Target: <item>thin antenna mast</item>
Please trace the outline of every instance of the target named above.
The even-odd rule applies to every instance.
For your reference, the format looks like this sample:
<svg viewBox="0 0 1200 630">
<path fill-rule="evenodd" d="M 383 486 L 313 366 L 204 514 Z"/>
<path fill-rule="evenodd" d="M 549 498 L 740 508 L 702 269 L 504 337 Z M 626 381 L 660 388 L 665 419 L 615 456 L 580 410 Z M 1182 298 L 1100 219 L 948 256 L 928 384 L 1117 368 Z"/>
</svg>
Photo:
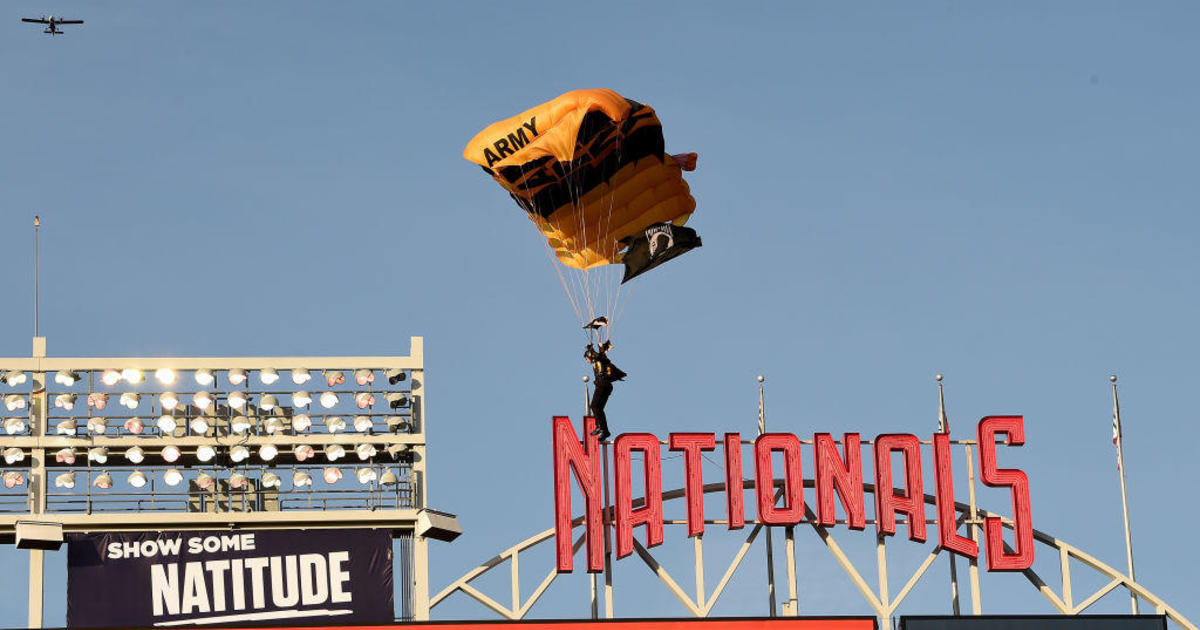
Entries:
<svg viewBox="0 0 1200 630">
<path fill-rule="evenodd" d="M 39 288 L 39 243 L 40 217 L 35 214 L 34 221 L 34 293 L 34 338 L 39 337 L 39 301 L 40 297 Z"/>
</svg>

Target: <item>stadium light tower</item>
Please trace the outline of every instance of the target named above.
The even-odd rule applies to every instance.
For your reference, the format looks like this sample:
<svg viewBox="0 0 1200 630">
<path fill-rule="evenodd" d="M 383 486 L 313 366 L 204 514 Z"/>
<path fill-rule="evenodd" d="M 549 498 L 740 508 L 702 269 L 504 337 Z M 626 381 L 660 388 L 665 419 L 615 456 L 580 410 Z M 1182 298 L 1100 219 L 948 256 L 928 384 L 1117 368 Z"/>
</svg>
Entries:
<svg viewBox="0 0 1200 630">
<path fill-rule="evenodd" d="M 0 358 L 0 417 L 0 451 L 6 455 L 0 463 L 0 537 L 30 549 L 29 627 L 42 627 L 43 554 L 72 532 L 370 528 L 389 530 L 400 543 L 400 575 L 406 578 L 398 616 L 415 620 L 428 620 L 427 539 L 452 540 L 460 531 L 455 516 L 427 508 L 425 384 L 422 337 L 412 337 L 409 356 L 169 358 L 159 357 L 47 358 L 45 337 L 35 337 L 31 358 Z"/>
</svg>

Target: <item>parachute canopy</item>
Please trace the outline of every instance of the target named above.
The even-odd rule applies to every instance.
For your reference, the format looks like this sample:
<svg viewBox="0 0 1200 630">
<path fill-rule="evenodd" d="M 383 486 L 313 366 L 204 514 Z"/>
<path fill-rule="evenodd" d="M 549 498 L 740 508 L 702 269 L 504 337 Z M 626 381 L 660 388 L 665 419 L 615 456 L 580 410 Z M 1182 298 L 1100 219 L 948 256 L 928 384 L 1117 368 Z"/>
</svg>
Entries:
<svg viewBox="0 0 1200 630">
<path fill-rule="evenodd" d="M 681 171 L 695 168 L 696 154 L 666 155 L 661 125 L 653 109 L 606 89 L 572 91 L 513 117 L 492 124 L 473 138 L 464 151 L 465 158 L 482 166 L 528 214 L 562 265 L 581 270 L 621 262 L 622 250 L 653 225 L 666 223 L 682 226 L 696 207 Z"/>
</svg>

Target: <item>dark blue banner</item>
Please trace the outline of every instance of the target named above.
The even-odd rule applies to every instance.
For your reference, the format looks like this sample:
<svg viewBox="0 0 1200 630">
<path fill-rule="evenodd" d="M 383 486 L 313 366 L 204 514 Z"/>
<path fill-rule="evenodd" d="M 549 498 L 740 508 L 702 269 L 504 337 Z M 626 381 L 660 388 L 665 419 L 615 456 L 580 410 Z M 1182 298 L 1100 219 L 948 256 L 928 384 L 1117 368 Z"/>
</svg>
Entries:
<svg viewBox="0 0 1200 630">
<path fill-rule="evenodd" d="M 68 537 L 68 572 L 67 623 L 68 627 L 159 626 L 218 624 L 263 625 L 308 624 L 336 625 L 393 623 L 392 541 L 389 530 L 352 530 L 286 530 L 161 532 L 72 535 Z"/>
</svg>

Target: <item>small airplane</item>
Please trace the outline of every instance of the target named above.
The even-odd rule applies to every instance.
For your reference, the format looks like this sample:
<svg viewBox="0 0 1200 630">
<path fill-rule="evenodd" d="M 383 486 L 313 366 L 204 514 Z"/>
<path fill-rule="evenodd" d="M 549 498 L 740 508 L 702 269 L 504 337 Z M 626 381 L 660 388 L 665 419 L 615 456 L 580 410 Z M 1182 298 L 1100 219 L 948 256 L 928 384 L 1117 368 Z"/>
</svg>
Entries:
<svg viewBox="0 0 1200 630">
<path fill-rule="evenodd" d="M 74 24 L 83 24 L 84 20 L 68 20 L 57 17 L 53 15 L 47 16 L 43 15 L 40 19 L 34 18 L 22 18 L 23 22 L 49 25 L 43 32 L 47 34 L 55 35 L 65 33 L 56 27 L 59 25 Z"/>
</svg>

